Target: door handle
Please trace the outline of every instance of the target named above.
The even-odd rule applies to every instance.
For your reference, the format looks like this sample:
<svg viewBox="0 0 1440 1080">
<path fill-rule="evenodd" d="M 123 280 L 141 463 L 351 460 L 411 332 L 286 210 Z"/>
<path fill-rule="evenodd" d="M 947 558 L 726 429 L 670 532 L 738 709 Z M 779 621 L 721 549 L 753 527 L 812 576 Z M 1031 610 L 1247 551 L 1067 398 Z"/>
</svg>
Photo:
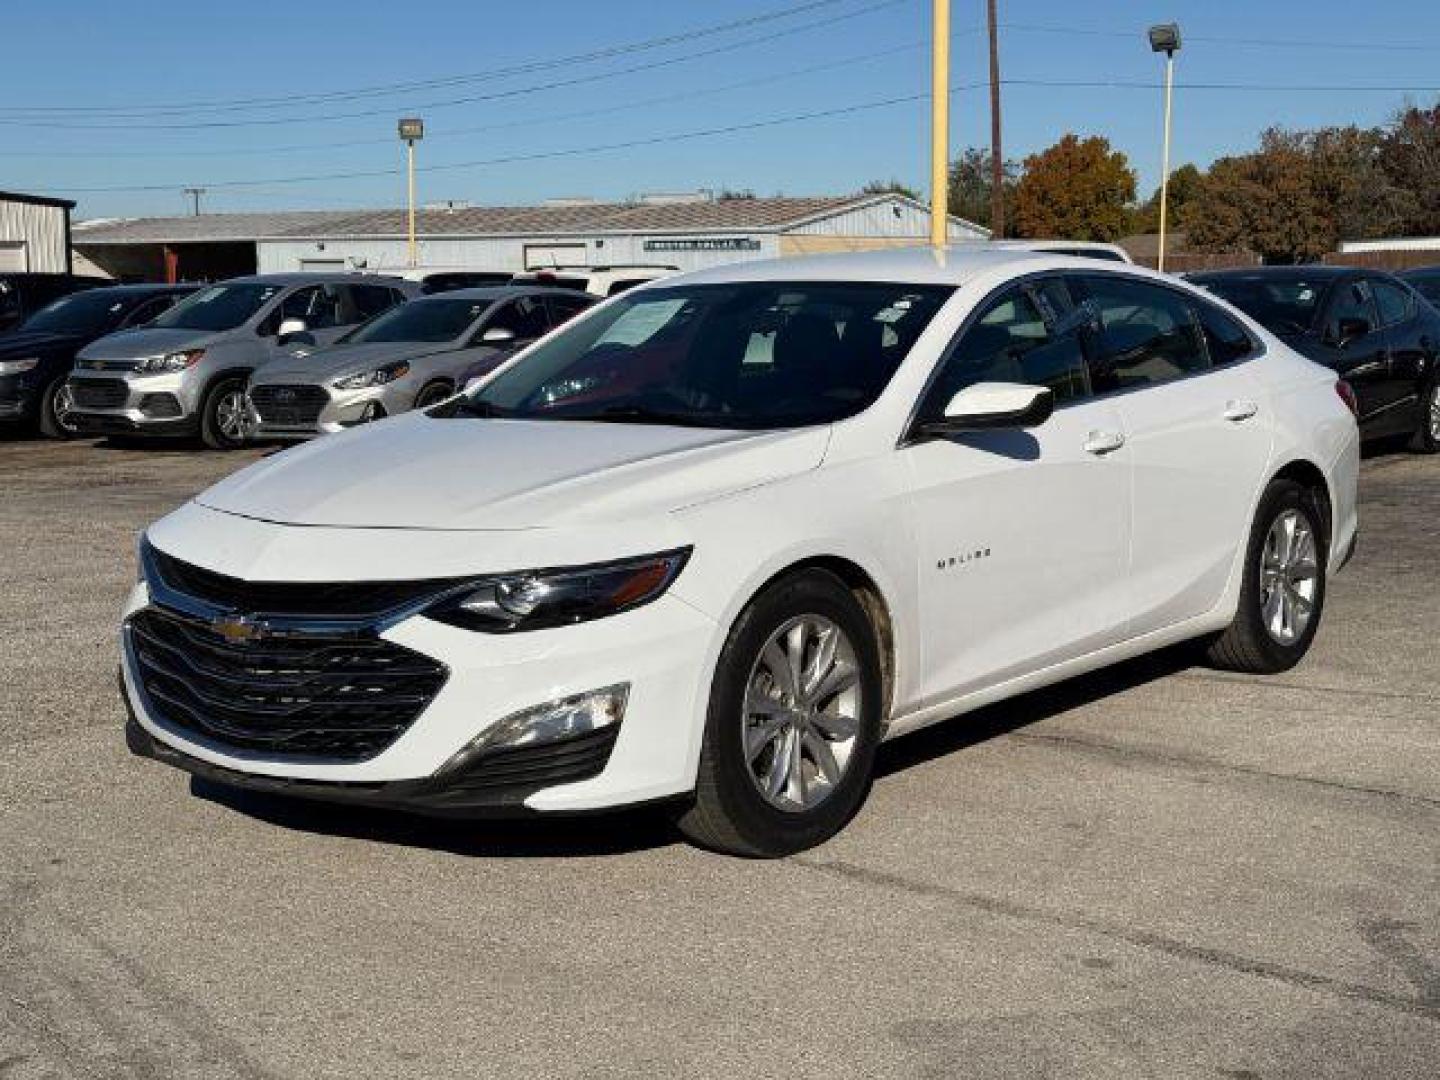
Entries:
<svg viewBox="0 0 1440 1080">
<path fill-rule="evenodd" d="M 1226 420 L 1233 422 L 1242 422 L 1255 416 L 1258 412 L 1258 403 L 1248 400 L 1230 400 L 1226 405 L 1223 415 Z"/>
<path fill-rule="evenodd" d="M 1103 456 L 1118 450 L 1125 445 L 1125 439 L 1123 435 L 1117 432 L 1102 431 L 1096 430 L 1089 433 L 1083 445 L 1083 449 L 1088 453 L 1097 456 Z"/>
</svg>

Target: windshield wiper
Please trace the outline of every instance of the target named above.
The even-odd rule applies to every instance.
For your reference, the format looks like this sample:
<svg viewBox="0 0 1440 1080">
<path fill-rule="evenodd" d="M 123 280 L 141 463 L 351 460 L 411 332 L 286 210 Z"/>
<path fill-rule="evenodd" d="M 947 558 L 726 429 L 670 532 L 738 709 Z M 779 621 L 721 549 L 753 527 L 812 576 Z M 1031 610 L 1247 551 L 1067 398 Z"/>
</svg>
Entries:
<svg viewBox="0 0 1440 1080">
<path fill-rule="evenodd" d="M 669 412 L 638 405 L 613 405 L 592 413 L 568 414 L 556 415 L 552 419 L 568 421 L 635 423 L 692 427 L 723 427 L 732 426 L 722 414 L 704 413 Z"/>
</svg>

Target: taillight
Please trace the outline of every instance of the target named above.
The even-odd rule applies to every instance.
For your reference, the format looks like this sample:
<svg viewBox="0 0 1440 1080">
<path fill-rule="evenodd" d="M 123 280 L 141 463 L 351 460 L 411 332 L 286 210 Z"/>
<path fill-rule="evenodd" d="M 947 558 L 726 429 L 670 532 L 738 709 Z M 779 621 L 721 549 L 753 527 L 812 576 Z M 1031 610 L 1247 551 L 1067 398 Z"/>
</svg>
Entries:
<svg viewBox="0 0 1440 1080">
<path fill-rule="evenodd" d="M 1354 391 L 1348 382 L 1340 378 L 1335 384 L 1337 394 L 1352 414 L 1358 421 L 1359 410 L 1358 401 Z"/>
</svg>

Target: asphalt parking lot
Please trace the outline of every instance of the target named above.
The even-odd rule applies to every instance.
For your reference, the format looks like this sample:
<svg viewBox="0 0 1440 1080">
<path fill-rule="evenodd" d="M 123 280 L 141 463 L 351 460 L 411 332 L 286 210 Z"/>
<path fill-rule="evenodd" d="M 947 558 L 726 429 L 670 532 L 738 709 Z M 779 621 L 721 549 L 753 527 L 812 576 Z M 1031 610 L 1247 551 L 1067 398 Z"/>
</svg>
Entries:
<svg viewBox="0 0 1440 1080">
<path fill-rule="evenodd" d="M 516 824 L 445 824 L 228 794 L 126 754 L 114 681 L 116 613 L 131 579 L 136 530 L 254 455 L 0 441 L 0 1038 L 2 1080 L 54 1077 L 838 1077 L 1432 1077 L 1440 1073 L 1440 597 L 1440 460 L 1383 453 L 1364 464 L 1361 550 L 1333 585 L 1316 647 L 1300 669 L 1270 680 L 1211 673 L 1172 652 L 1042 692 L 888 745 L 870 802 L 840 838 L 799 858 L 761 864 L 691 850 L 655 815 Z"/>
</svg>

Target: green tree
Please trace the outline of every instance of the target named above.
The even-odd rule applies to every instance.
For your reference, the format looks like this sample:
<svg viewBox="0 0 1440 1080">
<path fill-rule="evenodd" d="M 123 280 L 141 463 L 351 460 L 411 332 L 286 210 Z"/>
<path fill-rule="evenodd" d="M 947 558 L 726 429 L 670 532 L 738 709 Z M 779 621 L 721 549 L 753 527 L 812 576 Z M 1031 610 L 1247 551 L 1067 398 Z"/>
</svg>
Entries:
<svg viewBox="0 0 1440 1080">
<path fill-rule="evenodd" d="M 1393 117 L 1391 125 L 1381 136 L 1378 163 L 1388 182 L 1411 197 L 1401 231 L 1409 235 L 1440 235 L 1440 179 L 1440 104 L 1428 109 L 1411 106 L 1402 109 Z"/>
<path fill-rule="evenodd" d="M 1167 230 L 1181 230 L 1185 228 L 1187 210 L 1203 185 L 1204 175 L 1196 165 L 1187 163 L 1171 172 L 1168 194 Z M 1152 196 L 1137 208 L 1132 218 L 1130 230 L 1137 233 L 1154 233 L 1159 231 L 1160 201 L 1161 189 L 1157 186 Z"/>
<path fill-rule="evenodd" d="M 1108 141 L 1100 136 L 1083 139 L 1068 133 L 1053 146 L 1027 158 L 1016 191 L 1015 219 L 1018 235 L 1035 238 L 1055 238 L 1109 241 L 1124 235 L 1130 220 L 1130 207 L 1136 195 L 1136 176 L 1123 152 L 1113 151 Z"/>
<path fill-rule="evenodd" d="M 912 199 L 921 200 L 920 192 L 896 179 L 886 180 L 873 180 L 865 184 L 861 189 L 861 194 L 869 195 L 874 194 L 899 194 Z"/>
<path fill-rule="evenodd" d="M 948 199 L 950 213 L 987 228 L 991 222 L 992 156 L 987 149 L 968 147 L 950 165 L 948 184 Z M 1006 234 L 1014 236 L 1015 193 L 1019 166 L 1014 161 L 1005 161 L 1002 167 Z"/>
</svg>

